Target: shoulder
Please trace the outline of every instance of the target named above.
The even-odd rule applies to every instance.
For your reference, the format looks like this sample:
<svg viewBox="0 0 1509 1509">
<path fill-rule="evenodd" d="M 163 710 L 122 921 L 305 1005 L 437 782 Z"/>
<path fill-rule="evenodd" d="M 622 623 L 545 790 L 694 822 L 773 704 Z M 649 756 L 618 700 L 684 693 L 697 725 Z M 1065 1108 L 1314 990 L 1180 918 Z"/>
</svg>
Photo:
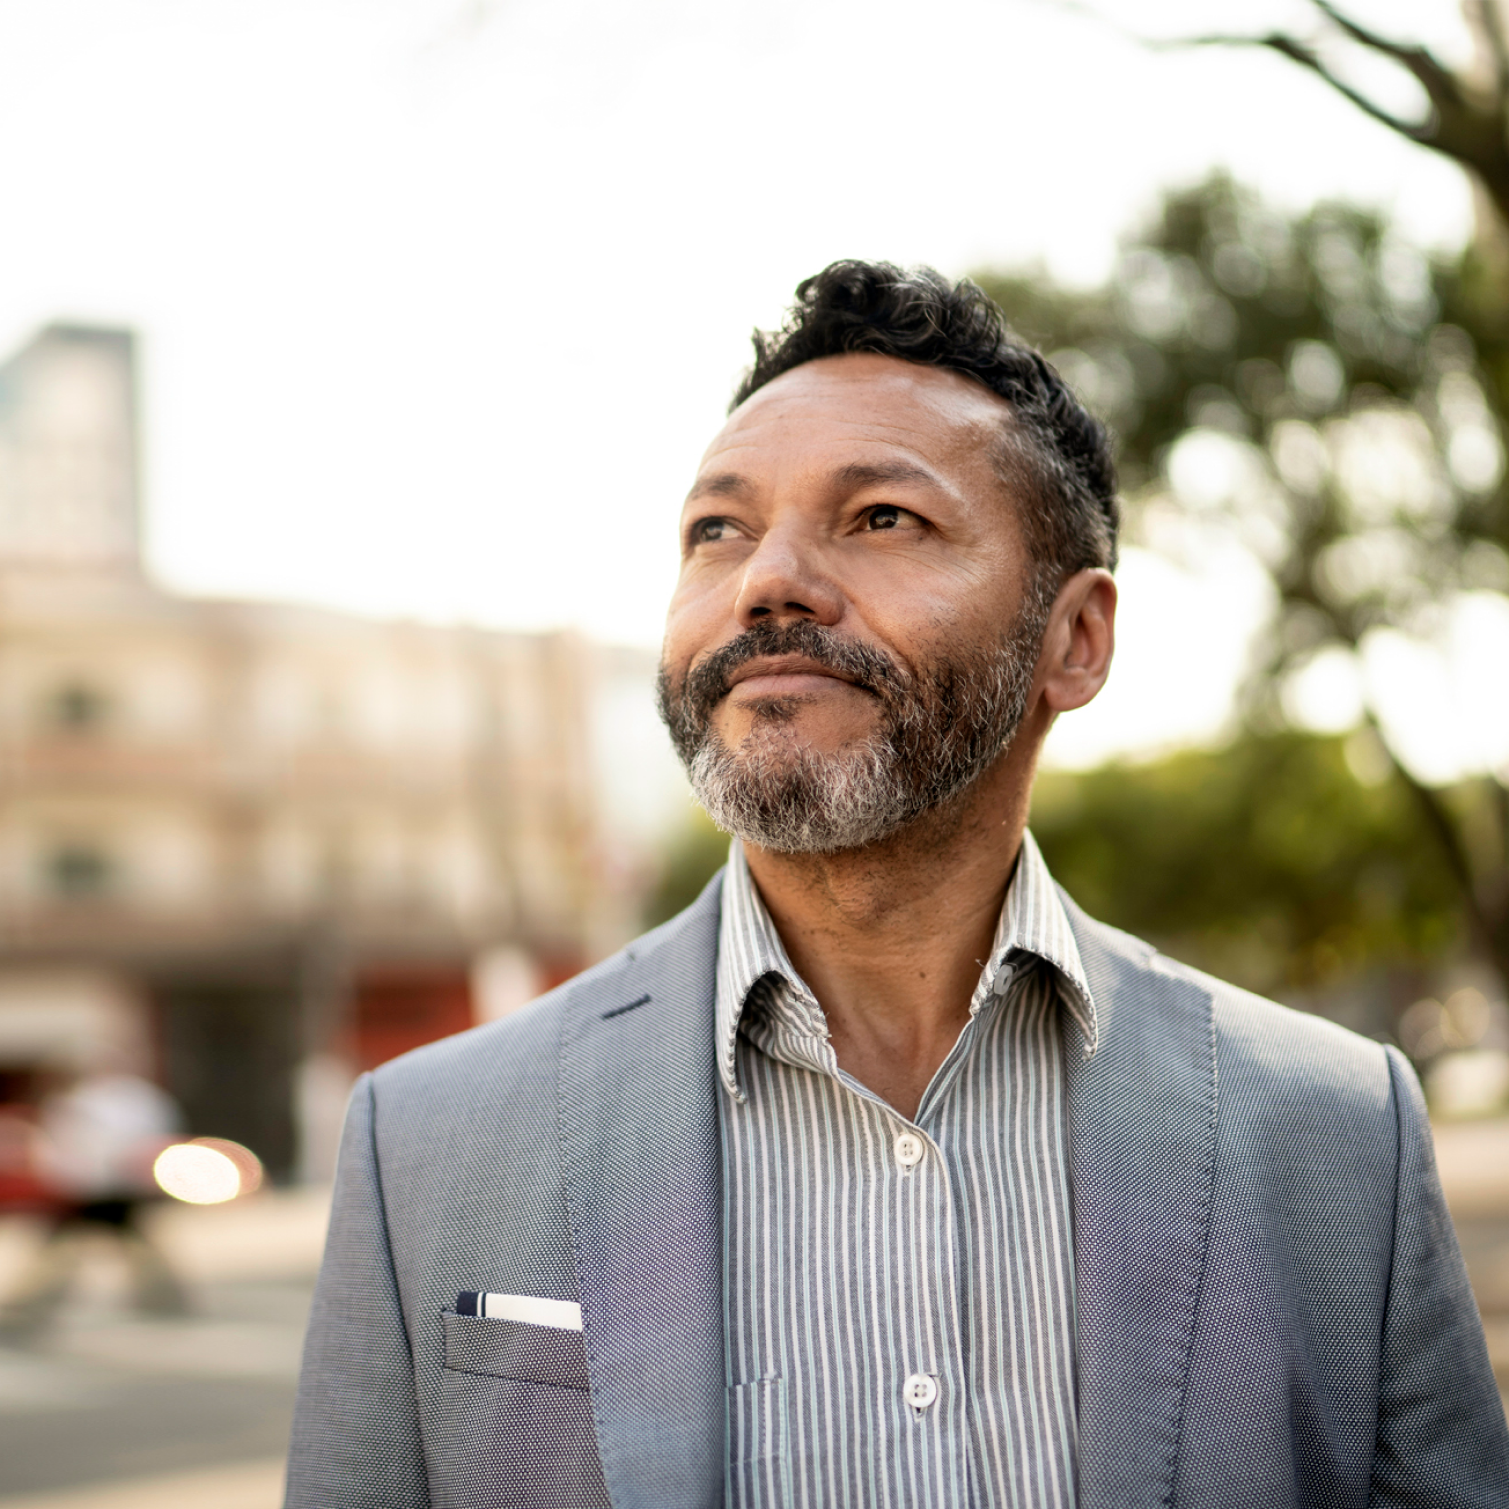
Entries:
<svg viewBox="0 0 1509 1509">
<path fill-rule="evenodd" d="M 1220 1102 L 1230 1111 L 1249 1105 L 1254 1111 L 1285 1117 L 1356 1118 L 1381 1126 L 1393 1120 L 1393 1086 L 1388 1053 L 1384 1046 L 1320 1017 L 1279 1004 L 1167 957 L 1148 943 L 1089 918 L 1070 903 L 1071 922 L 1090 972 L 1099 1010 L 1102 994 L 1116 1033 L 1153 1034 L 1171 1039 L 1203 1032 L 1209 1036 L 1215 1062 Z"/>
<path fill-rule="evenodd" d="M 377 1104 L 421 1111 L 438 1103 L 453 1106 L 481 1097 L 491 1102 L 541 1101 L 553 1095 L 562 1043 L 577 1016 L 599 1015 L 630 1004 L 642 983 L 668 970 L 675 971 L 689 955 L 698 960 L 709 960 L 716 943 L 721 871 L 693 905 L 682 913 L 504 1019 L 447 1037 L 386 1063 L 373 1072 L 373 1093 Z"/>
<path fill-rule="evenodd" d="M 1392 1081 L 1386 1047 L 1322 1017 L 1282 1005 L 1158 955 L 1158 967 L 1211 993 L 1219 1068 L 1229 1092 L 1244 1090 L 1280 1105 L 1295 1105 L 1308 1101 L 1392 1120 Z"/>
</svg>

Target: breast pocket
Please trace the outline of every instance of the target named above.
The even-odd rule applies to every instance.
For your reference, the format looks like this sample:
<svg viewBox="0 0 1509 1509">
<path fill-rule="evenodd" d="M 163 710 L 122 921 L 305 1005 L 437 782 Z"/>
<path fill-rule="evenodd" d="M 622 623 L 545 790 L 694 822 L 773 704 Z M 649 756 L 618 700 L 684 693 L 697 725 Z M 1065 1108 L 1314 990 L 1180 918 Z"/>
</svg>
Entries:
<svg viewBox="0 0 1509 1509">
<path fill-rule="evenodd" d="M 790 1473 L 786 1387 L 782 1378 L 764 1378 L 727 1388 L 728 1509 L 783 1509 L 790 1501 Z"/>
<path fill-rule="evenodd" d="M 442 1427 L 434 1436 L 430 1455 L 433 1509 L 494 1509 L 503 1504 L 529 1509 L 608 1509 L 591 1405 L 585 1343 L 580 1332 L 504 1319 L 465 1315 L 443 1311 L 445 1338 L 440 1409 Z"/>
<path fill-rule="evenodd" d="M 443 1316 L 445 1328 L 445 1367 L 454 1371 L 513 1379 L 579 1390 L 589 1388 L 586 1351 L 582 1332 L 503 1319 L 464 1315 L 447 1311 Z"/>
</svg>

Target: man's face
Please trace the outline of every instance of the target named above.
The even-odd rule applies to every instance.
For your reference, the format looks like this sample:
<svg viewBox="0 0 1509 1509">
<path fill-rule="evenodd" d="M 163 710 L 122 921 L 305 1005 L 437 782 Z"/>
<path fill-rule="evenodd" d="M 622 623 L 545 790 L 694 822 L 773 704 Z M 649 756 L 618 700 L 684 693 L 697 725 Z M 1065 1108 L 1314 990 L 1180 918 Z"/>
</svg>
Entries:
<svg viewBox="0 0 1509 1509">
<path fill-rule="evenodd" d="M 681 517 L 682 568 L 668 617 L 662 673 L 662 713 L 713 817 L 748 839 L 778 849 L 834 849 L 876 840 L 952 794 L 995 760 L 1026 705 L 1042 622 L 1029 598 L 1031 564 L 1018 512 L 992 460 L 1010 411 L 1004 402 L 960 374 L 859 353 L 805 364 L 767 385 L 740 407 L 707 450 Z"/>
</svg>

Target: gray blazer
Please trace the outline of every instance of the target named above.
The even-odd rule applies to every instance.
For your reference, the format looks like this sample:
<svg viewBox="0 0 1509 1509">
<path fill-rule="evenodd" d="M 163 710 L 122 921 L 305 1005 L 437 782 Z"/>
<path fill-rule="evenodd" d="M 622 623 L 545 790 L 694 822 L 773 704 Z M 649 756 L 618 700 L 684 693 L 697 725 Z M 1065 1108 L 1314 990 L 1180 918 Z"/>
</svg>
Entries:
<svg viewBox="0 0 1509 1509">
<path fill-rule="evenodd" d="M 289 1471 L 289 1509 L 495 1509 L 500 1506 L 708 1509 L 722 1503 L 725 1416 L 720 1267 L 720 1162 L 712 1022 L 720 886 L 716 880 L 688 912 L 513 1017 L 407 1055 L 363 1079 L 353 1096 L 340 1163 L 333 1221 L 308 1336 Z M 1068 1091 L 1078 1296 L 1079 1502 L 1081 1509 L 1276 1509 L 1287 1505 L 1502 1509 L 1509 1501 L 1509 1435 L 1434 1167 L 1428 1126 L 1414 1077 L 1397 1053 L 1178 966 L 1066 904 L 1101 1017 L 1101 1051 L 1069 1067 Z M 580 1302 L 582 1333 L 455 1313 L 458 1292 L 473 1290 Z"/>
</svg>

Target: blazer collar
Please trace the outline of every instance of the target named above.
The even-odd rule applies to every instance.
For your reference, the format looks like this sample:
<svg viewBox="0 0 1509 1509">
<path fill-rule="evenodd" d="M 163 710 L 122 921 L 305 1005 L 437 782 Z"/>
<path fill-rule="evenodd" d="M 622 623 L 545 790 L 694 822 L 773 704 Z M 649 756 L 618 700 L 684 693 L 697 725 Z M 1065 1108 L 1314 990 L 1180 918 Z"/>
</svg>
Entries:
<svg viewBox="0 0 1509 1509">
<path fill-rule="evenodd" d="M 1075 1227 L 1080 1509 L 1141 1509 L 1170 1502 L 1177 1470 L 1186 1386 L 1208 1244 L 1216 1146 L 1217 1068 L 1212 996 L 1197 981 L 1165 968 L 1150 947 L 1091 920 L 1064 898 L 1098 1010 L 1101 1042 L 1095 1057 L 1066 1053 L 1072 1201 Z"/>
<path fill-rule="evenodd" d="M 724 1404 L 720 1155 L 713 1022 L 720 874 L 686 913 L 631 947 L 617 966 L 582 977 L 571 990 L 565 1006 L 559 1061 L 559 1125 L 568 1212 L 574 1244 L 598 1445 L 606 1484 L 615 1509 L 712 1509 L 723 1500 Z"/>
</svg>

